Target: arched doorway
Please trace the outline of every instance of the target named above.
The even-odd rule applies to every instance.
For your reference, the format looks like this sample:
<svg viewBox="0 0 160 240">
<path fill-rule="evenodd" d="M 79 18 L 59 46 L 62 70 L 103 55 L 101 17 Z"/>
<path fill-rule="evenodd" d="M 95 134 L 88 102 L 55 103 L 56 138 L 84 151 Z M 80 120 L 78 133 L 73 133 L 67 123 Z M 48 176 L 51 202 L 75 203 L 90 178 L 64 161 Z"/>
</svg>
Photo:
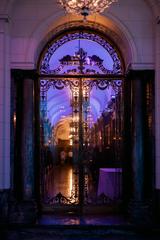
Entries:
<svg viewBox="0 0 160 240">
<path fill-rule="evenodd" d="M 73 27 L 57 34 L 45 47 L 42 52 L 40 57 L 38 66 L 40 85 L 40 111 L 41 133 L 41 157 L 40 170 L 41 192 L 41 202 L 44 209 L 49 206 L 55 210 L 59 209 L 69 211 L 78 209 L 82 210 L 92 208 L 91 212 L 96 209 L 104 211 L 104 205 L 106 210 L 110 209 L 114 210 L 121 206 L 122 200 L 123 144 L 123 94 L 124 64 L 120 52 L 117 48 L 116 44 L 101 32 L 82 25 L 79 27 Z"/>
<path fill-rule="evenodd" d="M 119 185 L 121 177 L 111 177 L 118 189 L 111 187 L 116 191 L 123 187 L 126 212 L 130 202 L 133 216 L 139 211 L 140 215 L 147 219 L 150 201 L 153 197 L 154 179 L 153 173 L 154 165 L 154 70 L 130 70 L 126 73 L 124 82 L 124 66 L 122 58 L 115 44 L 106 36 L 105 31 L 101 31 L 101 26 L 95 28 L 91 25 L 85 25 L 81 22 L 55 32 L 51 41 L 45 46 L 39 59 L 38 70 L 32 70 L 12 69 L 13 82 L 12 91 L 14 95 L 14 106 L 12 110 L 14 137 L 14 164 L 12 168 L 14 172 L 14 191 L 17 199 L 26 201 L 33 206 L 33 198 L 41 205 L 42 209 L 69 211 L 86 210 L 92 212 L 96 210 L 98 212 L 119 207 L 122 202 L 120 198 L 110 199 L 106 188 L 107 184 L 100 184 L 104 180 L 108 182 L 107 176 L 114 176 L 123 175 L 123 184 Z M 61 175 L 62 183 L 66 182 L 68 187 L 54 187 L 54 175 L 59 180 Z M 41 138 L 39 136 L 39 112 L 41 116 Z M 39 110 L 39 92 L 41 96 L 41 112 Z M 63 49 L 59 58 L 55 57 L 57 52 Z M 53 173 L 57 169 L 63 173 L 58 175 Z M 76 201 L 71 193 L 77 193 Z M 60 186 L 61 182 L 55 182 L 56 186 Z M 39 140 L 41 140 L 41 146 L 39 150 Z M 62 169 L 67 169 L 68 175 Z M 71 195 L 66 196 L 67 190 Z M 41 91 L 37 90 L 41 84 Z M 39 161 L 39 152 L 42 154 Z M 125 149 L 122 149 L 123 141 Z M 24 208 L 20 206 L 20 211 Z"/>
</svg>

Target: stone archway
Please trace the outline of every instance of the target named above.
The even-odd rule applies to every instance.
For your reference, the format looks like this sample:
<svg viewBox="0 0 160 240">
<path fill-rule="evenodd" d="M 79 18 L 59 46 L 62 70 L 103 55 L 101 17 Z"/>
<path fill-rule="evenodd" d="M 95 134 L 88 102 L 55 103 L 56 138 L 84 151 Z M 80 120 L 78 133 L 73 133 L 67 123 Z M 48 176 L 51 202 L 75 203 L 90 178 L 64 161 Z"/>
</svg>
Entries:
<svg viewBox="0 0 160 240">
<path fill-rule="evenodd" d="M 152 175 L 154 167 L 154 71 L 150 70 L 141 70 L 137 71 L 131 70 L 127 74 L 124 88 L 125 102 L 125 129 L 124 133 L 125 137 L 124 154 L 124 167 L 125 171 L 124 178 L 124 186 L 125 184 L 124 192 L 125 200 L 127 204 L 131 202 L 131 208 L 133 216 L 135 219 L 139 216 L 134 213 L 136 212 L 140 213 L 142 217 L 141 221 L 145 220 L 147 221 L 151 220 L 147 216 L 150 209 L 150 201 L 153 197 L 154 179 L 154 175 Z M 113 32 L 107 31 L 104 27 L 94 23 L 89 22 L 87 28 L 91 27 L 100 29 L 104 34 L 109 34 L 113 36 Z M 76 26 L 75 22 L 69 24 L 61 26 L 55 32 L 55 37 L 59 29 L 60 32 L 66 29 L 77 27 Z M 115 33 L 114 38 L 118 41 L 119 39 Z M 144 205 L 147 210 L 146 212 L 143 211 Z M 120 42 L 124 47 L 124 42 Z M 77 22 L 78 26 L 81 23 Z"/>
<path fill-rule="evenodd" d="M 147 154 L 146 155 L 146 150 L 149 146 L 152 141 L 152 137 L 153 118 L 149 118 L 145 119 L 146 115 L 150 110 L 148 109 L 152 108 L 153 100 L 152 98 L 153 96 L 152 92 L 153 90 L 152 80 L 154 80 L 154 73 L 151 71 L 131 71 L 127 76 L 128 82 L 125 89 L 129 90 L 126 93 L 126 103 L 128 103 L 125 108 L 127 113 L 129 110 L 129 117 L 132 116 L 132 123 L 126 114 L 126 126 L 129 126 L 125 133 L 126 135 L 126 143 L 130 142 L 130 147 L 127 152 L 126 159 L 126 163 L 128 162 L 127 159 L 129 159 L 129 166 L 127 165 L 126 171 L 128 171 L 125 177 L 125 181 L 130 180 L 129 184 L 126 188 L 127 200 L 129 201 L 133 195 L 136 202 L 137 200 L 143 204 L 139 207 L 143 206 L 144 199 L 146 198 L 143 192 L 144 188 L 143 181 L 141 181 L 142 184 L 138 185 L 139 178 L 145 179 L 143 174 L 144 170 L 144 158 Z M 89 22 L 88 27 L 92 27 L 96 29 L 95 30 L 100 28 L 103 33 L 112 36 L 114 40 L 118 42 L 122 47 L 124 51 L 125 48 L 125 42 L 116 34 L 112 31 L 108 30 L 104 27 L 100 25 L 95 23 Z M 56 29 L 55 34 L 59 31 L 72 27 L 74 28 L 76 24 L 79 25 L 79 22 L 74 22 L 65 24 Z M 146 130 L 140 132 L 139 138 L 133 138 L 135 133 L 137 137 L 139 133 L 139 126 L 145 125 Z M 134 47 L 132 46 L 129 51 L 128 56 L 136 58 L 136 52 L 132 51 Z M 20 76 L 21 79 L 26 79 L 31 78 L 33 81 L 37 76 L 35 78 L 25 71 L 26 75 L 25 77 Z M 36 96 L 37 118 L 38 120 L 38 93 Z M 134 188 L 134 192 L 129 192 L 129 189 L 133 182 Z M 37 196 L 39 191 L 38 188 L 39 182 L 35 179 L 38 182 L 34 185 L 32 181 L 33 186 L 36 186 L 37 190 Z M 141 153 L 134 151 L 139 147 L 142 149 Z M 145 131 L 147 132 L 147 140 L 144 141 L 145 135 Z M 144 112 L 140 111 L 140 107 L 144 107 Z M 29 194 L 30 189 L 26 187 L 27 194 Z M 134 125 L 137 120 L 141 125 Z M 152 155 L 149 165 L 153 163 Z M 150 193 L 153 186 L 150 186 Z M 154 113 L 150 112 L 150 117 Z M 36 125 L 37 131 L 39 131 L 38 127 Z M 38 144 L 36 140 L 37 148 L 38 150 Z M 36 162 L 38 166 L 38 164 L 38 157 Z M 52 35 L 48 34 L 47 38 Z M 148 196 L 152 197 L 149 192 Z M 135 97 L 131 99 L 131 95 Z M 144 101 L 141 101 L 143 97 L 144 97 Z M 128 131 L 128 129 L 132 129 L 132 131 Z M 28 198 L 32 198 L 31 194 Z M 136 91 L 138 95 L 135 94 L 135 89 Z M 139 97 L 140 101 L 137 100 Z M 129 42 L 127 46 L 128 48 Z M 144 85 L 145 79 L 146 81 Z M 36 176 L 38 176 L 38 172 Z M 153 181 L 149 181 L 150 183 Z M 50 33 L 53 34 L 53 32 Z M 38 84 L 37 87 L 38 90 Z M 133 170 L 136 169 L 136 171 Z"/>
<path fill-rule="evenodd" d="M 92 17 L 90 17 L 88 21 L 85 23 L 78 17 L 74 17 L 66 16 L 64 17 L 57 18 L 54 24 L 55 26 L 53 30 L 53 28 L 48 31 L 45 35 L 46 36 L 41 36 L 41 32 L 35 33 L 36 36 L 36 34 L 40 34 L 41 41 L 40 41 L 38 46 L 36 52 L 34 50 L 34 58 L 36 63 L 38 62 L 39 56 L 47 42 L 48 42 L 55 36 L 61 32 L 66 31 L 69 29 L 75 28 L 79 26 L 81 26 L 92 29 L 94 31 L 98 31 L 102 34 L 103 34 L 114 43 L 116 43 L 117 46 L 123 56 L 125 66 L 128 67 L 131 61 L 132 62 L 137 62 L 137 49 L 134 40 L 129 32 L 117 19 L 112 16 L 110 16 L 107 18 L 103 16 L 97 16 L 96 20 Z M 33 49 L 31 45 L 31 47 L 32 51 Z M 28 54 L 30 55 L 29 51 Z M 33 55 L 33 50 L 32 52 Z"/>
</svg>

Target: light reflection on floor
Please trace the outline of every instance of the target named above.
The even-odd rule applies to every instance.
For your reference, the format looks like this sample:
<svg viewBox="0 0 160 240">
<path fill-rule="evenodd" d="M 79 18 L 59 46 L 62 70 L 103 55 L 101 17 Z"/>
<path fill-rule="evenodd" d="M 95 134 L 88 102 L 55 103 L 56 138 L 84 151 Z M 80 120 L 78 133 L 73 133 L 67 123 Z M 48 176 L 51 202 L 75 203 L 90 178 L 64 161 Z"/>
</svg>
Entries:
<svg viewBox="0 0 160 240">
<path fill-rule="evenodd" d="M 10 229 L 6 232 L 4 232 L 2 238 L 0 239 L 7 240 L 61 240 L 159 240 L 160 238 L 160 231 L 154 232 L 153 233 L 149 227 L 149 229 L 145 229 L 145 231 L 137 231 L 133 229 L 125 229 L 120 226 L 119 228 L 114 228 L 111 226 L 107 227 L 103 226 L 91 226 L 86 227 L 80 226 L 81 227 L 66 226 L 68 227 L 58 226 L 53 226 L 49 227 L 40 225 L 39 227 L 34 227 L 28 228 L 22 227 L 18 228 Z"/>
<path fill-rule="evenodd" d="M 127 224 L 127 220 L 122 216 L 96 216 L 89 215 L 83 216 L 75 216 L 49 215 L 42 215 L 38 223 L 42 225 L 107 225 L 105 226 L 112 225 L 122 225 Z"/>
<path fill-rule="evenodd" d="M 55 197 L 60 191 L 62 195 L 68 198 L 71 196 L 72 186 L 72 166 L 68 164 L 65 164 L 63 165 L 54 166 L 54 168 L 50 169 L 46 175 L 45 178 L 45 189 L 46 195 L 50 198 Z"/>
<path fill-rule="evenodd" d="M 160 240 L 160 231 L 152 232 L 150 227 L 145 229 L 145 231 L 137 231 L 128 224 L 122 216 L 89 216 L 83 216 L 79 217 L 77 216 L 43 215 L 39 220 L 36 227 L 23 228 L 22 226 L 19 228 L 11 229 L 6 233 L 4 232 L 3 240 L 64 240 Z"/>
</svg>

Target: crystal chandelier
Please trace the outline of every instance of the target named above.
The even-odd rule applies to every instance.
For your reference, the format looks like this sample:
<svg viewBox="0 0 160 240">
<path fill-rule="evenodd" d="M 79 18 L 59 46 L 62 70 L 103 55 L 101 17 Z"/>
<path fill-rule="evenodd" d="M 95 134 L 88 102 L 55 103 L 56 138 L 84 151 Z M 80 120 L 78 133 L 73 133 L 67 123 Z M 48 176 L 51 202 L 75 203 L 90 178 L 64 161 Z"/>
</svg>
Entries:
<svg viewBox="0 0 160 240">
<path fill-rule="evenodd" d="M 116 2 L 119 0 L 58 0 L 59 2 L 65 10 L 69 13 L 81 15 L 85 18 L 89 15 L 97 13 L 101 13 L 107 8 L 114 2 Z"/>
</svg>

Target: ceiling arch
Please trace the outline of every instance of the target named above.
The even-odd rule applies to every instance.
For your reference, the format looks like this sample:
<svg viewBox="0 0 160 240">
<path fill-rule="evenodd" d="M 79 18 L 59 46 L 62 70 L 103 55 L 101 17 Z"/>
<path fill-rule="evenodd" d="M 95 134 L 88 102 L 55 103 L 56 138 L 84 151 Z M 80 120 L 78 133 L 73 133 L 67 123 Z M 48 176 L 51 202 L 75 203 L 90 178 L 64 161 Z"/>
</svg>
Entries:
<svg viewBox="0 0 160 240">
<path fill-rule="evenodd" d="M 26 5 L 26 2 L 32 2 L 33 9 L 35 9 L 38 1 L 16 0 L 3 0 L 0 8 L 4 9 L 4 5 L 3 2 L 8 2 L 7 10 L 9 7 L 13 9 L 10 11 L 10 15 L 12 27 L 11 28 L 11 34 L 15 39 L 12 45 L 13 51 L 16 41 L 21 42 L 23 47 L 25 44 L 25 49 L 21 55 L 21 58 L 25 67 L 25 63 L 29 63 L 32 68 L 36 66 L 37 60 L 42 49 L 45 43 L 50 39 L 53 34 L 58 28 L 61 29 L 65 25 L 66 29 L 71 24 L 81 21 L 82 23 L 82 18 L 78 16 L 69 15 L 65 15 L 63 9 L 57 6 L 56 0 L 50 1 L 49 0 L 45 1 L 45 10 L 43 9 L 44 14 L 38 15 L 35 11 L 31 11 L 27 13 L 27 9 L 24 10 L 23 1 Z M 143 45 L 136 42 L 140 40 L 136 37 L 137 29 L 134 25 L 132 28 L 133 18 L 132 20 L 133 13 L 129 14 L 130 11 L 132 10 L 130 5 L 132 1 L 121 0 L 111 8 L 106 10 L 103 15 L 91 16 L 87 19 L 96 27 L 97 25 L 104 26 L 106 33 L 113 39 L 117 39 L 118 45 L 122 52 L 126 65 L 127 66 L 131 63 L 144 63 L 142 62 L 152 63 L 153 59 L 151 55 L 149 56 L 148 52 L 153 50 L 151 49 L 146 49 L 146 44 Z M 153 29 L 156 17 L 160 14 L 159 0 L 135 0 L 134 2 L 136 6 L 136 4 L 143 3 L 143 12 L 138 10 L 136 13 L 138 17 L 144 16 L 144 19 L 137 26 L 145 30 L 147 36 L 146 40 L 152 37 L 151 29 Z M 19 58 L 20 54 L 16 55 L 14 51 L 14 55 L 12 61 L 13 67 L 19 64 L 20 60 Z M 146 23 L 148 15 L 146 14 L 145 10 L 150 9 L 151 15 L 154 17 L 148 21 L 152 21 L 146 29 Z M 41 5 L 42 1 L 39 1 L 38 6 L 39 12 L 42 12 L 43 5 Z M 30 26 L 30 22 L 33 17 L 36 21 L 33 25 L 33 27 L 28 27 Z M 24 20 L 21 12 L 25 12 Z M 19 14 L 21 14 L 21 20 L 18 19 Z M 27 28 L 28 32 L 26 36 L 26 31 L 23 30 Z M 142 55 L 140 52 L 147 53 Z M 137 17 L 134 18 L 135 22 Z M 125 11 L 128 14 L 124 14 Z M 20 35 L 21 39 L 18 39 Z M 150 43 L 150 48 L 152 45 Z M 38 18 L 36 19 L 36 15 Z M 18 67 L 22 66 L 22 64 Z"/>
<path fill-rule="evenodd" d="M 62 21 L 62 18 L 65 23 L 63 24 L 58 26 L 51 30 L 39 44 L 35 57 L 36 58 L 36 62 L 38 62 L 39 56 L 40 54 L 43 50 L 46 44 L 46 42 L 50 42 L 52 38 L 53 39 L 56 38 L 58 34 L 62 34 L 61 33 L 66 31 L 67 32 L 73 29 L 81 27 L 84 28 L 92 29 L 92 32 L 97 31 L 105 36 L 112 42 L 113 42 L 116 47 L 117 44 L 117 47 L 121 53 L 121 54 L 124 58 L 126 65 L 127 63 L 127 58 L 134 59 L 136 60 L 136 48 L 133 41 L 131 45 L 131 35 L 130 37 L 128 33 L 129 38 L 129 42 L 127 44 L 127 39 L 124 33 L 119 29 L 115 30 L 115 24 L 113 24 L 113 20 L 110 20 L 110 19 L 100 15 L 96 18 L 100 21 L 93 21 L 92 17 L 89 17 L 89 20 L 85 23 L 81 20 L 79 20 L 79 17 L 75 16 L 73 21 L 68 22 L 68 16 L 67 16 L 60 18 Z M 107 24 L 105 26 L 104 22 L 105 23 Z"/>
</svg>

